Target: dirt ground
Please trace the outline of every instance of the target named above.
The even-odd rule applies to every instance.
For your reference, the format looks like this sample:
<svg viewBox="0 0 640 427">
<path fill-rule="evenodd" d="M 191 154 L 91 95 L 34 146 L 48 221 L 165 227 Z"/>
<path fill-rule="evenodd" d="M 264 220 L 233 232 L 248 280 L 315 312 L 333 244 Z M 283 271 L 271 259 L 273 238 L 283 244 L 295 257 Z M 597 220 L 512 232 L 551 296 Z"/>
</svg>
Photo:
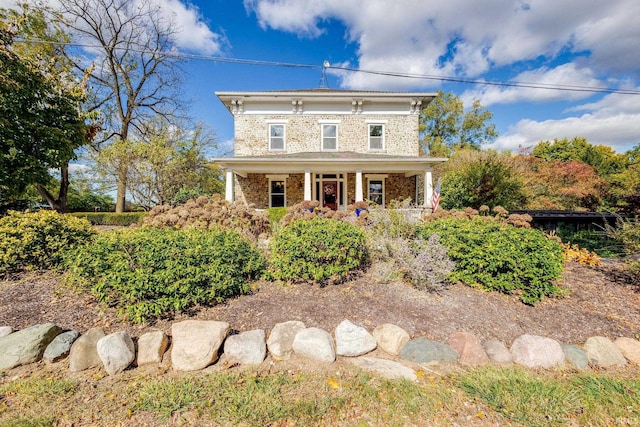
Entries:
<svg viewBox="0 0 640 427">
<path fill-rule="evenodd" d="M 309 285 L 285 285 L 263 281 L 255 283 L 255 292 L 212 307 L 199 307 L 171 319 L 163 319 L 151 324 L 133 325 L 119 319 L 114 310 L 100 305 L 88 294 L 76 294 L 61 284 L 60 277 L 52 273 L 40 274 L 28 273 L 11 280 L 0 281 L 0 326 L 5 325 L 18 329 L 45 322 L 53 322 L 65 329 L 74 329 L 83 332 L 94 326 L 102 326 L 108 334 L 126 329 L 135 338 L 151 328 L 158 328 L 170 334 L 171 323 L 189 318 L 194 319 L 228 321 L 233 329 L 240 332 L 258 328 L 269 331 L 276 323 L 291 320 L 302 320 L 308 327 L 313 326 L 332 331 L 341 320 L 347 319 L 370 330 L 383 323 L 393 323 L 407 330 L 412 337 L 423 336 L 443 341 L 454 331 L 467 331 L 483 339 L 497 339 L 509 346 L 518 335 L 526 333 L 550 337 L 564 343 L 581 344 L 590 336 L 605 336 L 612 339 L 622 336 L 640 338 L 640 283 L 626 270 L 623 261 L 606 260 L 601 267 L 588 267 L 573 263 L 567 265 L 560 284 L 570 292 L 562 298 L 548 298 L 532 307 L 522 304 L 516 296 L 482 291 L 463 285 L 453 285 L 438 294 L 417 290 L 403 283 L 378 284 L 368 272 L 350 282 L 324 287 Z"/>
</svg>

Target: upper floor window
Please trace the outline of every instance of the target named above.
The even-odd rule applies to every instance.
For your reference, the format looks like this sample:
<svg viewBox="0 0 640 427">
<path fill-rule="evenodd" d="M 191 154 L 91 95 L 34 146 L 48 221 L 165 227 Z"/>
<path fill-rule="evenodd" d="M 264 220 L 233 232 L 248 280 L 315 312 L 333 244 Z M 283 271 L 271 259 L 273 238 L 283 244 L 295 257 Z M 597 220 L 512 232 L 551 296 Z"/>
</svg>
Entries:
<svg viewBox="0 0 640 427">
<path fill-rule="evenodd" d="M 369 124 L 369 150 L 374 151 L 380 151 L 384 150 L 384 125 L 380 124 Z"/>
<path fill-rule="evenodd" d="M 338 145 L 337 136 L 337 124 L 322 124 L 322 150 L 334 151 L 337 150 Z"/>
<path fill-rule="evenodd" d="M 281 151 L 285 150 L 285 124 L 269 124 L 269 150 L 276 151 Z"/>
</svg>

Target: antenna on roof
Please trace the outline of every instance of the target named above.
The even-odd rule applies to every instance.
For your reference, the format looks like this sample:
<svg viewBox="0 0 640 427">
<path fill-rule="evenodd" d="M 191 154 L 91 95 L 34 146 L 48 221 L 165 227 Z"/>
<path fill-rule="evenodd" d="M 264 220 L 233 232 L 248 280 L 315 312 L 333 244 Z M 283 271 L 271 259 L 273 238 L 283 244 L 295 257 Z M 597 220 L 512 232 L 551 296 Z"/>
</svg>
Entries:
<svg viewBox="0 0 640 427">
<path fill-rule="evenodd" d="M 324 89 L 328 88 L 328 82 L 326 76 L 326 70 L 329 66 L 330 68 L 330 64 L 326 59 L 323 63 L 322 74 L 319 83 L 319 88 L 324 88 Z"/>
</svg>

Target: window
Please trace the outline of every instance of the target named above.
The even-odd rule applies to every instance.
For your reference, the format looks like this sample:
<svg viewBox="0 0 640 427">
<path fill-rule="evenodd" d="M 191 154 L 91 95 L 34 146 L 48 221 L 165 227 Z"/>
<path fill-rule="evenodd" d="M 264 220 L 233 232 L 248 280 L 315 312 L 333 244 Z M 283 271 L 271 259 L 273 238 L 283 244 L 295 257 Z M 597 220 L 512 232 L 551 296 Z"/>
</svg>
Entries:
<svg viewBox="0 0 640 427">
<path fill-rule="evenodd" d="M 286 206 L 285 189 L 285 181 L 281 180 L 271 179 L 269 185 L 269 198 L 270 207 L 282 207 Z"/>
<path fill-rule="evenodd" d="M 372 202 L 380 206 L 384 206 L 384 180 L 380 180 L 376 179 L 377 180 L 368 180 L 368 199 Z"/>
<path fill-rule="evenodd" d="M 384 150 L 384 125 L 380 124 L 369 124 L 369 150 L 374 151 L 380 151 Z"/>
<path fill-rule="evenodd" d="M 280 151 L 285 150 L 285 124 L 269 124 L 269 150 L 276 151 Z"/>
<path fill-rule="evenodd" d="M 322 124 L 322 150 L 326 150 L 333 151 L 337 150 L 337 125 L 333 124 Z"/>
</svg>

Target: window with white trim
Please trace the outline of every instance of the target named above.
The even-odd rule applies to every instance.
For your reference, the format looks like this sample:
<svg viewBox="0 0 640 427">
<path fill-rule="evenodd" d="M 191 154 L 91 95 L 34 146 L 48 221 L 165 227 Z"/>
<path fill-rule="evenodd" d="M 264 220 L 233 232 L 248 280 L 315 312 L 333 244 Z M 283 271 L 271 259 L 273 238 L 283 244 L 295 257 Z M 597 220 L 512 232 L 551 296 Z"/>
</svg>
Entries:
<svg viewBox="0 0 640 427">
<path fill-rule="evenodd" d="M 322 151 L 337 151 L 338 146 L 337 135 L 337 124 L 322 124 Z"/>
<path fill-rule="evenodd" d="M 285 124 L 269 124 L 269 150 L 274 151 L 285 151 Z"/>
<path fill-rule="evenodd" d="M 369 179 L 368 182 L 368 200 L 384 208 L 384 179 Z"/>
<path fill-rule="evenodd" d="M 369 124 L 369 151 L 384 151 L 384 124 Z"/>
<path fill-rule="evenodd" d="M 270 179 L 269 184 L 269 207 L 286 207 L 286 187 L 284 179 Z"/>
</svg>

